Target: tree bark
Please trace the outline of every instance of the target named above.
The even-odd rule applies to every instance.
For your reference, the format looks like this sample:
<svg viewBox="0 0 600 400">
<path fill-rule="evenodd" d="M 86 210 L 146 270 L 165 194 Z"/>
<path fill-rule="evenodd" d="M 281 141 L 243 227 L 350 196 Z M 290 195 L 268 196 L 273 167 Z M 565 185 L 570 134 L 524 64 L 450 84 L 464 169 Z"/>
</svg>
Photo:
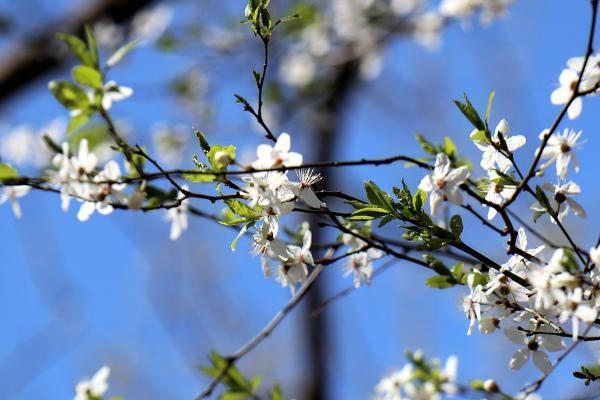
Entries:
<svg viewBox="0 0 600 400">
<path fill-rule="evenodd" d="M 334 70 L 330 88 L 325 91 L 326 95 L 316 110 L 316 119 L 312 133 L 312 148 L 318 161 L 325 161 L 334 159 L 338 135 L 343 115 L 343 107 L 346 103 L 356 83 L 358 74 L 358 66 L 355 59 L 341 65 Z M 306 323 L 308 328 L 310 353 L 309 369 L 310 383 L 306 396 L 306 400 L 323 400 L 328 398 L 330 376 L 327 363 L 331 350 L 327 317 L 327 311 L 312 317 L 312 311 L 318 308 L 325 299 L 324 291 L 325 287 L 322 276 L 314 284 L 311 290 L 307 293 L 306 302 Z M 313 243 L 324 243 L 326 239 L 322 229 L 316 229 L 319 219 L 317 215 L 311 215 L 309 221 L 313 234 Z M 332 169 L 321 171 L 326 187 L 335 187 L 335 177 Z"/>
</svg>

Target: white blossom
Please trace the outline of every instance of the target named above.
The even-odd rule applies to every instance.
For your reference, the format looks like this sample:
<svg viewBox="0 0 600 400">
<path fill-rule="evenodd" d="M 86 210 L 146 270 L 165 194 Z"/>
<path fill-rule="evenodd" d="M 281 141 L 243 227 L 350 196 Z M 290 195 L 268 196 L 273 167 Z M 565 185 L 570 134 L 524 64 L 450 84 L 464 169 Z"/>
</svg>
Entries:
<svg viewBox="0 0 600 400">
<path fill-rule="evenodd" d="M 594 322 L 598 313 L 593 307 L 584 303 L 583 296 L 583 291 L 581 287 L 576 287 L 564 300 L 561 305 L 562 310 L 558 320 L 562 323 L 566 322 L 570 318 L 572 322 L 572 329 L 573 339 L 577 339 L 579 334 L 579 322 L 581 321 L 585 323 L 590 324 Z"/>
<path fill-rule="evenodd" d="M 375 399 L 380 400 L 400 400 L 405 399 L 402 393 L 403 387 L 413 379 L 413 368 L 412 364 L 406 364 L 401 370 L 393 372 L 383 377 L 375 387 Z"/>
<path fill-rule="evenodd" d="M 487 301 L 481 285 L 474 285 L 475 274 L 470 274 L 467 279 L 469 290 L 469 294 L 463 298 L 463 310 L 466 316 L 469 320 L 469 325 L 467 335 L 471 335 L 476 320 L 481 320 L 481 303 L 485 303 Z"/>
<path fill-rule="evenodd" d="M 432 215 L 437 215 L 440 208 L 441 203 L 446 200 L 458 205 L 462 205 L 463 199 L 459 186 L 468 178 L 470 174 L 466 166 L 462 166 L 455 169 L 451 169 L 450 161 L 448 157 L 445 153 L 439 153 L 436 157 L 436 162 L 433 170 L 431 174 L 424 177 L 419 184 L 419 189 L 429 193 L 430 199 L 430 206 Z"/>
<path fill-rule="evenodd" d="M 103 215 L 108 215 L 114 210 L 110 200 L 115 200 L 121 204 L 126 203 L 126 194 L 123 192 L 127 185 L 124 183 L 112 183 L 117 182 L 121 179 L 121 173 L 119 165 L 115 161 L 111 160 L 105 165 L 104 169 L 97 174 L 93 180 L 94 184 L 90 184 L 90 199 L 83 202 L 77 215 L 78 219 L 83 222 L 88 220 L 94 210 Z"/>
<path fill-rule="evenodd" d="M 502 172 L 506 172 L 511 167 L 511 161 L 502 153 L 507 150 L 498 150 L 502 148 L 502 143 L 500 139 L 500 134 L 501 134 L 508 150 L 511 153 L 523 146 L 526 142 L 526 138 L 522 135 L 509 136 L 509 125 L 506 119 L 502 119 L 498 124 L 491 138 L 492 143 L 486 142 L 475 142 L 476 146 L 483 152 L 482 156 L 481 165 L 484 169 L 489 170 L 497 168 Z"/>
<path fill-rule="evenodd" d="M 112 106 L 113 102 L 116 102 L 124 100 L 130 97 L 133 93 L 133 89 L 129 87 L 124 86 L 120 86 L 114 81 L 109 81 L 104 85 L 103 89 L 102 106 L 105 110 L 109 110 Z"/>
<path fill-rule="evenodd" d="M 575 183 L 571 181 L 562 184 L 557 184 L 545 183 L 541 186 L 543 190 L 551 194 L 551 195 L 548 199 L 552 208 L 557 213 L 558 220 L 562 222 L 567 216 L 570 210 L 576 215 L 585 219 L 586 213 L 582 206 L 578 202 L 570 197 L 581 193 L 581 188 Z M 544 212 L 548 210 L 538 202 L 534 203 L 531 208 L 531 209 L 538 212 Z M 551 218 L 552 223 L 556 223 L 555 218 Z"/>
<path fill-rule="evenodd" d="M 536 256 L 544 250 L 545 246 L 543 245 L 530 249 L 527 248 L 528 242 L 527 236 L 524 229 L 520 227 L 517 232 L 517 237 L 515 245 L 518 249 L 523 251 L 531 256 Z M 513 254 L 506 263 L 502 264 L 502 270 L 511 270 L 514 272 L 518 272 L 523 270 L 523 268 L 529 265 L 529 261 L 521 255 L 517 254 Z"/>
<path fill-rule="evenodd" d="M 293 296 L 296 290 L 296 284 L 303 284 L 306 280 L 308 276 L 308 265 L 314 265 L 314 260 L 310 249 L 312 242 L 312 234 L 310 230 L 306 228 L 303 235 L 303 242 L 302 247 L 291 245 L 287 246 L 287 250 L 289 254 L 289 257 L 278 270 L 278 277 L 280 282 L 283 287 L 289 286 Z"/>
<path fill-rule="evenodd" d="M 562 134 L 555 133 L 549 138 L 547 144 L 542 153 L 541 158 L 546 159 L 550 159 L 540 168 L 544 169 L 548 167 L 552 162 L 556 161 L 556 172 L 559 178 L 566 178 L 570 164 L 575 172 L 579 172 L 579 165 L 575 154 L 575 150 L 582 145 L 578 141 L 582 133 L 581 131 L 577 132 L 576 131 L 566 128 Z M 548 130 L 546 130 L 541 133 L 540 138 L 548 134 Z"/>
<path fill-rule="evenodd" d="M 273 231 L 269 225 L 270 224 L 263 223 L 253 236 L 253 248 L 255 253 L 265 257 L 267 256 L 273 258 L 283 261 L 289 260 L 290 254 L 285 243 L 279 239 L 276 238 L 277 231 Z"/>
<path fill-rule="evenodd" d="M 321 173 L 314 173 L 312 169 L 302 169 L 298 171 L 298 182 L 294 182 L 288 181 L 283 184 L 286 187 L 299 199 L 303 200 L 307 205 L 313 208 L 324 208 L 325 204 L 316 196 L 312 187 L 322 179 Z"/>
<path fill-rule="evenodd" d="M 251 164 L 254 169 L 266 169 L 278 167 L 293 167 L 302 165 L 303 158 L 300 153 L 290 152 L 291 144 L 291 140 L 290 135 L 286 133 L 282 133 L 278 138 L 274 146 L 266 144 L 260 144 L 257 148 L 257 160 Z"/>
<path fill-rule="evenodd" d="M 574 96 L 581 73 L 583 67 L 584 57 L 575 57 L 567 60 L 567 67 L 561 73 L 559 77 L 559 87 L 552 92 L 551 97 L 551 104 L 558 105 L 566 104 Z M 583 92 L 591 90 L 598 85 L 600 78 L 600 55 L 592 55 L 588 61 L 588 63 L 581 79 L 581 83 L 579 87 L 579 92 Z M 583 101 L 581 97 L 577 97 L 572 102 L 568 109 L 568 118 L 575 119 L 582 113 Z"/>
<path fill-rule="evenodd" d="M 30 190 L 30 186 L 18 185 L 16 186 L 4 186 L 0 195 L 0 205 L 1 205 L 8 201 L 11 203 L 11 207 L 14 215 L 19 220 L 22 216 L 22 211 L 18 199 L 24 197 Z"/>
<path fill-rule="evenodd" d="M 500 179 L 500 176 L 495 170 L 491 169 L 487 171 L 489 180 L 489 186 L 487 194 L 486 192 L 485 200 L 497 205 L 502 205 L 505 201 L 513 196 L 516 190 L 516 186 L 514 185 L 499 183 L 495 182 Z M 488 214 L 487 216 L 488 220 L 492 220 L 497 214 L 497 210 L 493 207 L 489 206 L 488 209 Z"/>
<path fill-rule="evenodd" d="M 97 371 L 91 379 L 80 381 L 76 386 L 75 390 L 76 394 L 73 400 L 90 400 L 90 398 L 101 398 L 106 392 L 108 388 L 108 383 L 107 381 L 110 374 L 110 370 L 108 366 L 103 366 Z"/>
<path fill-rule="evenodd" d="M 552 369 L 552 365 L 547 354 L 542 348 L 552 352 L 563 350 L 564 345 L 559 337 L 551 335 L 536 335 L 529 339 L 524 332 L 519 330 L 515 327 L 509 327 L 504 329 L 505 335 L 514 343 L 522 345 L 525 344 L 525 347 L 519 348 L 512 356 L 509 363 L 509 367 L 514 370 L 520 369 L 528 360 L 531 357 L 535 366 L 543 373 L 549 373 Z"/>
<path fill-rule="evenodd" d="M 366 251 L 364 251 L 350 255 L 346 268 L 345 276 L 352 274 L 354 276 L 353 280 L 355 288 L 359 288 L 362 283 L 369 285 L 373 270 L 373 265 L 372 261 L 381 257 L 383 254 L 380 250 L 371 248 Z"/>
</svg>

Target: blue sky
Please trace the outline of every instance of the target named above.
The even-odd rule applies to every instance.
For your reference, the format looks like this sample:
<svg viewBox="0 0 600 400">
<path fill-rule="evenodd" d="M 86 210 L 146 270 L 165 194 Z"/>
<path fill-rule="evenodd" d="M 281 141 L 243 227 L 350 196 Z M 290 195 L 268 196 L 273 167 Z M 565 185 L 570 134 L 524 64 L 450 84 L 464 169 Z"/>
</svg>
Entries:
<svg viewBox="0 0 600 400">
<path fill-rule="evenodd" d="M 168 227 L 159 213 L 147 214 L 114 212 L 109 218 L 95 215 L 86 223 L 77 222 L 74 211 L 62 213 L 57 195 L 35 192 L 22 201 L 25 217 L 16 222 L 7 206 L 0 207 L 0 315 L 4 321 L 0 336 L 0 397 L 17 399 L 70 398 L 75 383 L 106 363 L 113 368 L 110 393 L 132 399 L 190 399 L 207 381 L 194 370 L 213 348 L 228 354 L 257 332 L 289 298 L 289 292 L 261 276 L 258 260 L 247 253 L 247 240 L 233 254 L 229 249 L 232 231 L 197 219 L 178 242 L 168 241 Z M 340 144 L 335 150 L 338 160 L 419 153 L 411 134 L 417 130 L 435 141 L 448 134 L 456 141 L 462 153 L 476 159 L 479 152 L 468 140 L 469 127 L 450 101 L 466 92 L 477 106 L 484 109 L 489 91 L 496 90 L 492 121 L 508 118 L 513 132 L 527 135 L 528 142 L 516 158 L 524 164 L 531 159 L 539 132 L 550 124 L 559 110 L 548 101 L 566 59 L 584 53 L 589 9 L 587 1 L 521 0 L 512 8 L 510 17 L 487 28 L 452 26 L 444 33 L 443 47 L 435 53 L 408 42 L 396 42 L 387 50 L 384 69 L 377 79 L 363 84 L 348 106 Z M 382 374 L 404 364 L 403 350 L 413 348 L 443 359 L 452 354 L 460 355 L 459 379 L 497 377 L 501 386 L 515 390 L 538 374 L 530 365 L 516 374 L 506 367 L 515 347 L 500 334 L 466 336 L 467 322 L 458 306 L 466 288 L 436 291 L 423 285 L 428 273 L 400 262 L 371 284 L 334 304 L 327 311 L 332 340 L 328 352 L 332 398 L 364 399 Z M 303 328 L 295 311 L 270 338 L 240 364 L 245 371 L 265 375 L 265 382 L 282 381 L 286 397 L 295 395 L 303 383 Z M 576 177 L 585 195 L 579 199 L 588 213 L 587 220 L 569 220 L 567 225 L 586 249 L 596 240 L 600 217 L 595 157 L 599 144 L 592 120 L 598 113 L 597 99 L 586 100 L 582 117 L 561 126 L 582 129 L 587 143 L 580 155 L 581 171 Z M 222 86 L 214 82 L 218 124 L 228 128 L 208 134 L 220 142 L 242 143 L 242 150 L 250 151 L 262 140 L 230 97 L 233 92 L 251 93 L 248 57 L 234 54 L 228 72 L 234 77 Z M 203 126 L 179 111 L 167 93 L 140 88 L 131 100 L 115 106 L 115 116 L 129 119 L 140 142 L 149 139 L 146 133 L 156 120 Z M 129 85 L 157 82 L 189 67 L 190 58 L 161 54 L 146 48 L 136 51 L 127 63 L 115 71 L 114 79 Z M 40 125 L 63 113 L 41 82 L 1 108 L 2 122 Z M 414 188 L 422 173 L 397 165 L 375 168 L 356 168 L 337 171 L 338 184 L 349 192 L 360 193 L 362 179 L 373 179 L 386 189 L 405 178 Z M 581 346 L 543 387 L 548 399 L 561 399 L 584 385 L 564 378 L 579 365 L 595 358 L 591 347 Z M 486 250 L 495 260 L 503 261 L 501 240 L 494 239 L 474 221 L 470 220 L 464 241 Z M 322 275 L 331 294 L 351 283 L 342 277 L 341 267 L 333 266 Z M 311 140 L 283 125 L 277 131 L 289 130 L 309 160 Z M 540 221 L 540 229 L 556 240 L 561 238 L 553 225 Z M 516 211 L 526 213 L 530 199 L 516 204 Z M 187 6 L 179 4 L 175 18 L 183 18 Z M 49 78 L 67 76 L 65 71 Z"/>
</svg>

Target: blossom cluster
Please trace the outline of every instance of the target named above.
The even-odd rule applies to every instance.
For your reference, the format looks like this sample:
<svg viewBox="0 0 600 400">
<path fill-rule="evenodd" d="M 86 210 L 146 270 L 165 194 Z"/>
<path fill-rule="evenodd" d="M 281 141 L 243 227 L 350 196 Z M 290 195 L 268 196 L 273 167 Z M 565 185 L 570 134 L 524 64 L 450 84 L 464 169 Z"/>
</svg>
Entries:
<svg viewBox="0 0 600 400">
<path fill-rule="evenodd" d="M 375 391 L 374 400 L 387 400 L 420 399 L 436 400 L 441 399 L 442 395 L 452 395 L 457 393 L 456 381 L 458 365 L 458 358 L 455 356 L 451 356 L 447 359 L 443 368 L 440 367 L 440 362 L 437 358 L 430 361 L 425 360 L 422 351 L 418 350 L 413 353 L 409 352 L 408 355 L 410 362 L 406 364 L 400 369 L 392 372 L 383 377 L 375 387 Z"/>
</svg>

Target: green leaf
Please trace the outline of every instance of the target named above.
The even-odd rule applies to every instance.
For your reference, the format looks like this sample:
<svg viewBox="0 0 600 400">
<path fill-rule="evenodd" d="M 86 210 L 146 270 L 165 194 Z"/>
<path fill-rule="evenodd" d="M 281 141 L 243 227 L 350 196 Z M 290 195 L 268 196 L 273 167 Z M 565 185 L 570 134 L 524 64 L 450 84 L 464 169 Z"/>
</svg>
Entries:
<svg viewBox="0 0 600 400">
<path fill-rule="evenodd" d="M 456 100 L 454 101 L 457 106 L 466 118 L 479 130 L 486 130 L 485 125 L 481 119 L 477 112 L 469 100 L 466 94 L 464 93 L 465 103 L 461 103 L 460 101 Z"/>
<path fill-rule="evenodd" d="M 417 190 L 413 196 L 413 205 L 415 210 L 422 210 L 424 204 L 425 204 L 427 197 L 427 192 L 424 191 L 420 189 L 417 189 Z"/>
<path fill-rule="evenodd" d="M 68 109 L 86 110 L 89 106 L 89 100 L 87 94 L 78 86 L 68 81 L 60 80 L 50 81 L 48 86 L 50 91 L 61 104 Z"/>
<path fill-rule="evenodd" d="M 426 281 L 427 286 L 432 287 L 432 288 L 443 289 L 451 287 L 455 285 L 456 281 L 451 277 L 444 275 L 438 275 L 427 278 Z"/>
<path fill-rule="evenodd" d="M 249 394 L 247 391 L 243 390 L 241 391 L 231 391 L 222 393 L 219 397 L 220 400 L 243 400 L 249 398 Z"/>
<path fill-rule="evenodd" d="M 472 131 L 470 135 L 470 139 L 475 142 L 486 142 L 487 140 L 486 130 L 478 130 L 476 129 Z"/>
<path fill-rule="evenodd" d="M 445 135 L 443 144 L 444 146 L 444 151 L 447 155 L 451 156 L 455 156 L 457 153 L 457 148 L 455 144 L 450 137 L 446 136 Z"/>
<path fill-rule="evenodd" d="M 384 216 L 378 224 L 379 229 L 380 228 L 384 226 L 390 222 L 396 219 L 395 217 L 389 214 L 385 216 Z"/>
<path fill-rule="evenodd" d="M 438 259 L 434 256 L 430 254 L 423 254 L 423 258 L 426 263 L 436 272 L 440 275 L 444 275 L 446 276 L 453 277 L 453 275 L 449 269 Z"/>
<path fill-rule="evenodd" d="M 89 111 L 85 111 L 78 114 L 73 115 L 71 116 L 68 124 L 67 131 L 69 133 L 71 133 L 75 131 L 84 125 L 90 119 L 93 114 L 93 112 Z"/>
<path fill-rule="evenodd" d="M 82 85 L 88 86 L 95 89 L 100 89 L 103 85 L 103 78 L 101 73 L 95 69 L 89 66 L 84 65 L 75 66 L 72 70 L 72 74 L 74 81 Z"/>
<path fill-rule="evenodd" d="M 540 186 L 536 186 L 536 189 L 535 194 L 536 198 L 543 207 L 547 210 L 551 210 L 550 202 L 542 188 Z"/>
<path fill-rule="evenodd" d="M 255 209 L 238 200 L 234 199 L 229 199 L 224 201 L 228 206 L 235 214 L 247 219 L 248 220 L 256 220 L 261 218 L 261 214 Z"/>
<path fill-rule="evenodd" d="M 107 67 L 112 67 L 118 63 L 133 49 L 138 45 L 139 41 L 136 39 L 125 44 L 118 49 L 111 55 L 106 64 Z"/>
<path fill-rule="evenodd" d="M 57 38 L 67 44 L 72 53 L 84 64 L 89 66 L 93 66 L 92 57 L 85 42 L 76 36 L 64 33 L 57 33 L 56 36 Z"/>
<path fill-rule="evenodd" d="M 438 152 L 435 146 L 430 142 L 422 135 L 419 133 L 415 133 L 415 137 L 418 142 L 421 146 L 423 150 L 427 153 L 435 156 Z"/>
<path fill-rule="evenodd" d="M 456 264 L 455 264 L 451 270 L 452 274 L 457 281 L 459 281 L 461 280 L 463 275 L 464 263 L 460 262 Z"/>
<path fill-rule="evenodd" d="M 385 209 L 379 207 L 375 207 L 371 206 L 372 207 L 367 207 L 356 210 L 352 213 L 349 219 L 353 221 L 365 221 L 380 218 L 389 215 L 389 211 Z"/>
<path fill-rule="evenodd" d="M 48 134 L 43 134 L 42 139 L 46 145 L 51 150 L 55 153 L 62 153 L 62 147 L 53 140 Z"/>
<path fill-rule="evenodd" d="M 458 237 L 456 238 L 460 237 L 461 234 L 463 230 L 463 225 L 461 216 L 457 214 L 451 217 L 449 225 L 452 232 L 453 233 Z"/>
<path fill-rule="evenodd" d="M 364 185 L 366 194 L 368 199 L 371 204 L 378 206 L 392 213 L 396 211 L 391 198 L 388 194 L 383 191 L 372 181 L 365 181 Z"/>
<path fill-rule="evenodd" d="M 182 177 L 186 180 L 191 182 L 200 183 L 205 183 L 214 182 L 217 176 L 213 174 L 204 173 L 210 171 L 206 169 L 196 169 L 194 170 L 190 170 L 189 173 L 182 173 Z M 201 173 L 194 173 L 196 172 L 203 172 Z"/>
<path fill-rule="evenodd" d="M 208 142 L 204 133 L 199 130 L 195 128 L 193 128 L 193 132 L 194 132 L 199 142 L 200 146 L 205 154 L 208 154 L 211 148 L 211 147 Z"/>
<path fill-rule="evenodd" d="M 275 385 L 271 391 L 269 393 L 269 400 L 283 400 L 283 394 L 281 388 L 279 384 L 275 384 Z"/>
<path fill-rule="evenodd" d="M 92 29 L 89 25 L 86 25 L 85 28 L 86 37 L 90 56 L 90 62 L 91 62 L 90 66 L 95 68 L 95 69 L 99 70 L 99 56 L 98 51 L 97 42 Z"/>
<path fill-rule="evenodd" d="M 490 115 L 491 113 L 492 104 L 495 96 L 495 91 L 492 91 L 489 96 L 488 98 L 488 102 L 486 110 L 485 119 L 486 126 L 488 124 Z"/>
<path fill-rule="evenodd" d="M 5 163 L 0 163 L 0 181 L 8 180 L 11 179 L 16 178 L 19 176 L 17 170 L 10 165 Z"/>
</svg>

